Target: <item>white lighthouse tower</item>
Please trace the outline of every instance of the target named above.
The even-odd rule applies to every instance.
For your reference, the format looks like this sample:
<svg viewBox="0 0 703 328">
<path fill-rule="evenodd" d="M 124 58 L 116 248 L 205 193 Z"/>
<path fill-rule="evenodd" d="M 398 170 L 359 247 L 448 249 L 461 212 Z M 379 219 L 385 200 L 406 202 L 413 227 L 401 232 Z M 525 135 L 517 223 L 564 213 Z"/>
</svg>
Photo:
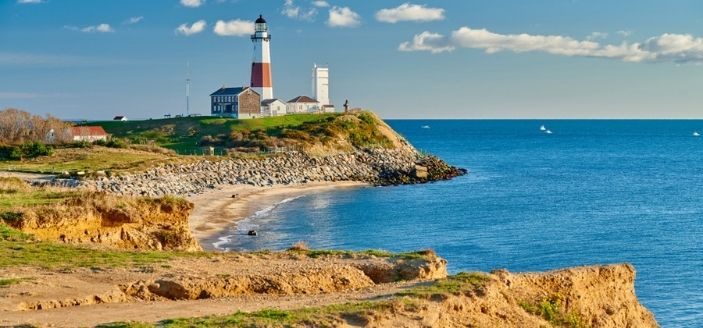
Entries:
<svg viewBox="0 0 703 328">
<path fill-rule="evenodd" d="M 273 99 L 273 91 L 271 67 L 270 52 L 270 41 L 271 37 L 268 31 L 266 20 L 261 15 L 255 22 L 255 33 L 251 37 L 254 47 L 254 57 L 252 65 L 251 80 L 251 87 L 261 95 L 261 100 Z"/>
<path fill-rule="evenodd" d="M 326 66 L 320 66 L 315 64 L 313 68 L 313 94 L 316 100 L 323 106 L 327 105 L 331 105 L 329 97 L 329 68 Z"/>
</svg>

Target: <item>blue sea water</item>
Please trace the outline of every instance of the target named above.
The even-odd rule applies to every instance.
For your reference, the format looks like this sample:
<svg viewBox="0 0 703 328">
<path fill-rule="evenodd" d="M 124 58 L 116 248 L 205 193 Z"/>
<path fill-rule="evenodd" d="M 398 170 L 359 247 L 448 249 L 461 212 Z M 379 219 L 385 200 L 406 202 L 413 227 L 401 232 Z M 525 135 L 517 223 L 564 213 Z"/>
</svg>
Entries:
<svg viewBox="0 0 703 328">
<path fill-rule="evenodd" d="M 390 124 L 421 150 L 437 155 L 454 165 L 469 169 L 471 174 L 450 181 L 419 185 L 317 192 L 274 205 L 245 222 L 261 232 L 256 238 L 233 238 L 226 246 L 233 249 L 283 249 L 300 240 L 307 241 L 312 248 L 412 250 L 431 248 L 447 259 L 452 272 L 506 268 L 512 271 L 535 271 L 583 265 L 629 262 L 637 268 L 636 292 L 642 303 L 653 311 L 663 327 L 702 327 L 703 321 L 703 138 L 692 137 L 693 131 L 703 131 L 703 121 L 575 120 L 391 120 Z M 542 123 L 555 133 L 549 135 L 539 132 Z"/>
</svg>

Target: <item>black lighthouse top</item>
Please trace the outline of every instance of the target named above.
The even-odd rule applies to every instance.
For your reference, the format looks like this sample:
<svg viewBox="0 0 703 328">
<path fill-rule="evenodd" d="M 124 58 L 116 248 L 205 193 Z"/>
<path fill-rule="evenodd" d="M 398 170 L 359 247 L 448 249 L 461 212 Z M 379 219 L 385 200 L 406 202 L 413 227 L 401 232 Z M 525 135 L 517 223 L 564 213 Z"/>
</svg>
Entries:
<svg viewBox="0 0 703 328">
<path fill-rule="evenodd" d="M 266 22 L 266 21 L 262 16 L 261 14 L 258 19 L 254 22 L 257 24 L 265 24 Z"/>
</svg>

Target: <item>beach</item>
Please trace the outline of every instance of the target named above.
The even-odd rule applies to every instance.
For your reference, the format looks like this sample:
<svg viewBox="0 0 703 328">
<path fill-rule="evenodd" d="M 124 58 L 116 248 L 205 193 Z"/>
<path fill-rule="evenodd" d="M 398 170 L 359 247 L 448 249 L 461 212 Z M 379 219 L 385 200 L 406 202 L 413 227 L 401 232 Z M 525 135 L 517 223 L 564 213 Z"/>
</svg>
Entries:
<svg viewBox="0 0 703 328">
<path fill-rule="evenodd" d="M 219 250 L 214 245 L 223 234 L 235 227 L 238 222 L 276 204 L 299 197 L 303 196 L 309 193 L 344 188 L 353 188 L 370 187 L 368 183 L 352 181 L 344 181 L 340 182 L 318 182 L 303 184 L 280 185 L 268 187 L 259 187 L 248 185 L 234 185 L 226 186 L 201 194 L 192 196 L 187 199 L 195 204 L 195 208 L 189 218 L 190 229 L 193 235 L 205 250 Z"/>
</svg>

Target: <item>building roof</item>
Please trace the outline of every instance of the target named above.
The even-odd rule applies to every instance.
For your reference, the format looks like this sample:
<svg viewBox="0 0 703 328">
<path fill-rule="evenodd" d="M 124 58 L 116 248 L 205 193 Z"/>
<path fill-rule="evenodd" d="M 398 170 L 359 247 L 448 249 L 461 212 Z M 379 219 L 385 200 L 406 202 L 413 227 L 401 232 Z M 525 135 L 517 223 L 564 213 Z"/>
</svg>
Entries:
<svg viewBox="0 0 703 328">
<path fill-rule="evenodd" d="M 270 105 L 272 103 L 277 101 L 282 102 L 280 99 L 265 99 L 267 100 L 263 100 L 261 104 L 265 106 Z"/>
<path fill-rule="evenodd" d="M 70 130 L 72 136 L 106 136 L 108 135 L 103 128 L 104 127 L 98 126 L 74 126 L 76 127 L 71 127 Z"/>
<path fill-rule="evenodd" d="M 289 103 L 318 103 L 318 101 L 307 96 L 299 96 L 297 97 L 292 99 L 287 102 Z"/>
<path fill-rule="evenodd" d="M 266 21 L 262 16 L 261 14 L 258 19 L 254 22 L 257 24 L 264 23 L 266 23 Z"/>
<path fill-rule="evenodd" d="M 247 87 L 245 87 L 227 88 L 223 87 L 211 94 L 210 96 L 229 95 L 238 95 L 244 91 L 251 88 Z M 252 91 L 256 93 L 256 91 L 252 90 Z"/>
</svg>

